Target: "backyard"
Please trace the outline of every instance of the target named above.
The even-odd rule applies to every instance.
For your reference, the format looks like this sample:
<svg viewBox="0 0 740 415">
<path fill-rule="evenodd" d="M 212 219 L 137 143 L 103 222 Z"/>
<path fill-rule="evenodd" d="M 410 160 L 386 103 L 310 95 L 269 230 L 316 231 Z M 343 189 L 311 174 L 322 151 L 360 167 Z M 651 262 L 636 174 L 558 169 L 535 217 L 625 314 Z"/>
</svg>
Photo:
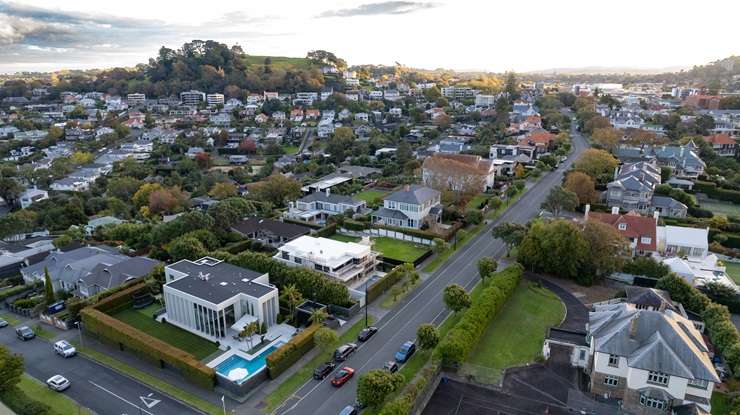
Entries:
<svg viewBox="0 0 740 415">
<path fill-rule="evenodd" d="M 132 308 L 126 309 L 115 314 L 114 317 L 156 338 L 191 354 L 200 360 L 209 356 L 219 350 L 216 344 L 202 338 L 189 332 L 167 323 L 159 323 L 152 317 L 154 312 L 162 307 L 156 302 L 145 308 L 137 310 Z"/>
<path fill-rule="evenodd" d="M 736 284 L 740 284 L 740 263 L 725 262 L 726 270 L 727 275 L 734 280 Z"/>
<path fill-rule="evenodd" d="M 373 249 L 381 253 L 386 258 L 394 259 L 399 261 L 412 263 L 427 252 L 429 248 L 422 245 L 387 237 L 372 237 L 374 244 Z M 344 242 L 357 242 L 362 239 L 359 237 L 342 234 L 334 234 L 329 238 Z"/>
<path fill-rule="evenodd" d="M 699 202 L 702 209 L 706 209 L 716 214 L 728 216 L 733 216 L 740 217 L 740 205 L 734 204 L 729 202 L 725 202 L 713 200 L 704 200 Z"/>
<path fill-rule="evenodd" d="M 499 381 L 503 369 L 533 361 L 541 352 L 543 342 L 548 327 L 558 325 L 563 319 L 565 312 L 565 307 L 556 295 L 548 290 L 528 282 L 521 282 L 498 316 L 492 322 L 477 347 L 471 354 L 468 361 L 475 376 L 481 375 L 493 382 Z"/>
<path fill-rule="evenodd" d="M 386 196 L 388 192 L 378 190 L 374 190 L 370 189 L 371 190 L 366 190 L 359 193 L 354 196 L 357 199 L 362 200 L 369 204 L 374 203 L 378 198 L 382 198 Z"/>
</svg>

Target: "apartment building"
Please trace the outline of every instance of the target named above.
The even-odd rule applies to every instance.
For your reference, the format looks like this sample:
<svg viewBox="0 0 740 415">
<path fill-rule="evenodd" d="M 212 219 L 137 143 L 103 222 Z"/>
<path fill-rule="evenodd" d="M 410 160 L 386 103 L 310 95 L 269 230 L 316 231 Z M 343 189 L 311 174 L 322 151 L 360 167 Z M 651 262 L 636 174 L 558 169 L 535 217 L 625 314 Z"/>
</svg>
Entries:
<svg viewBox="0 0 740 415">
<path fill-rule="evenodd" d="M 186 91 L 180 93 L 180 100 L 183 105 L 197 105 L 202 102 L 206 101 L 206 94 L 200 91 L 194 90 Z"/>
<path fill-rule="evenodd" d="M 129 93 L 131 94 L 127 94 L 127 102 L 129 106 L 133 106 L 143 104 L 146 102 L 146 95 L 143 93 Z"/>
<path fill-rule="evenodd" d="M 212 106 L 220 105 L 224 105 L 225 101 L 225 98 L 223 94 L 215 93 L 211 93 L 213 94 L 207 94 L 206 97 L 206 101 L 207 105 Z"/>
</svg>

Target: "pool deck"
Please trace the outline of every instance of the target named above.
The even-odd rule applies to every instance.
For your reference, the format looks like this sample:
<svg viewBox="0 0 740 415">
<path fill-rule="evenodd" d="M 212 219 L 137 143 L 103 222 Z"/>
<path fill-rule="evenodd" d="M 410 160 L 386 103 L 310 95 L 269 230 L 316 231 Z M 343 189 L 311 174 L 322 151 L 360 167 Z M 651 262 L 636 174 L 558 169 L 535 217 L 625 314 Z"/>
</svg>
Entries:
<svg viewBox="0 0 740 415">
<path fill-rule="evenodd" d="M 277 324 L 269 329 L 265 338 L 273 340 L 251 354 L 247 352 L 251 348 L 249 342 L 245 339 L 241 341 L 236 340 L 231 336 L 236 335 L 236 331 L 231 331 L 229 335 L 220 340 L 220 349 L 227 351 L 214 359 L 206 363 L 208 367 L 214 368 L 232 356 L 236 355 L 247 360 L 253 360 L 266 349 L 279 343 L 286 343 L 292 338 L 296 331 L 294 327 L 287 324 Z M 252 335 L 252 344 L 259 344 L 261 336 L 260 335 Z"/>
</svg>

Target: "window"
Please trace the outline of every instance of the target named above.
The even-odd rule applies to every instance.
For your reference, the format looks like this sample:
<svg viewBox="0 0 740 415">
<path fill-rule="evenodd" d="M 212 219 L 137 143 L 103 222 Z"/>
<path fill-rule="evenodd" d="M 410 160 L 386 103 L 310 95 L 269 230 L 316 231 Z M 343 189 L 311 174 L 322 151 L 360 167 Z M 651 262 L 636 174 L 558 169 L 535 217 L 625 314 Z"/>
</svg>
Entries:
<svg viewBox="0 0 740 415">
<path fill-rule="evenodd" d="M 621 223 L 618 225 L 618 229 L 623 231 L 627 229 L 627 224 L 625 223 Z"/>
<path fill-rule="evenodd" d="M 302 264 L 302 259 L 298 257 L 295 257 L 294 260 L 295 263 L 298 264 Z"/>
<path fill-rule="evenodd" d="M 581 349 L 580 352 L 579 356 L 579 360 L 585 360 L 586 352 L 585 350 Z"/>
<path fill-rule="evenodd" d="M 663 400 L 653 398 L 645 396 L 646 395 L 640 395 L 640 404 L 647 407 L 659 409 L 665 409 L 667 403 Z"/>
<path fill-rule="evenodd" d="M 290 258 L 290 257 L 289 253 L 285 251 L 281 251 L 281 258 L 285 260 L 289 260 Z"/>
<path fill-rule="evenodd" d="M 608 385 L 609 386 L 617 386 L 619 383 L 619 378 L 615 376 L 606 376 L 604 379 L 604 384 Z"/>
<path fill-rule="evenodd" d="M 641 236 L 641 243 L 644 244 L 650 244 L 651 242 L 651 237 L 647 237 L 643 236 L 642 238 Z"/>
<path fill-rule="evenodd" d="M 614 367 L 619 367 L 619 356 L 615 355 L 609 355 L 608 365 Z"/>
<path fill-rule="evenodd" d="M 659 372 L 650 371 L 648 375 L 648 377 L 647 381 L 650 383 L 666 386 L 668 383 L 669 379 L 669 375 Z"/>
<path fill-rule="evenodd" d="M 707 389 L 708 385 L 708 381 L 707 380 L 699 379 L 689 379 L 688 382 L 688 386 L 699 389 Z"/>
</svg>

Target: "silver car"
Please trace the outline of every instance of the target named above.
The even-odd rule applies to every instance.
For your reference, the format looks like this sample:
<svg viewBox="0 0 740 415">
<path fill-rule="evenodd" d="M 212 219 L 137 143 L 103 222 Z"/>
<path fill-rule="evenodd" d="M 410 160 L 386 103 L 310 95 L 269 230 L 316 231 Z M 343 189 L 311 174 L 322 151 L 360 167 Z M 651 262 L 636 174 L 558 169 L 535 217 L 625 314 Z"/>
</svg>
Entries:
<svg viewBox="0 0 740 415">
<path fill-rule="evenodd" d="M 1 318 L 0 319 L 0 328 L 6 327 L 10 324 L 7 321 Z"/>
<path fill-rule="evenodd" d="M 57 342 L 53 346 L 55 353 L 56 353 L 65 358 L 74 356 L 76 353 L 76 348 L 69 343 L 65 340 L 61 340 Z"/>
<path fill-rule="evenodd" d="M 69 388 L 71 384 L 69 380 L 64 377 L 60 375 L 54 375 L 53 377 L 49 378 L 46 382 L 49 388 L 56 391 L 61 392 Z"/>
</svg>

